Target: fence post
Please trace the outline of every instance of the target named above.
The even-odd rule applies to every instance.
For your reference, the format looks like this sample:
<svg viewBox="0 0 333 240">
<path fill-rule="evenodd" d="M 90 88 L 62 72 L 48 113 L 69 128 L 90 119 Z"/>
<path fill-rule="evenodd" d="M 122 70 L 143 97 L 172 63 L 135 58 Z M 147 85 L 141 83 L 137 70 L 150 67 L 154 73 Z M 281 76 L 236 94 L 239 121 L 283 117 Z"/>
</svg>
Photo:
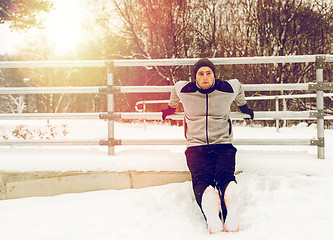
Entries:
<svg viewBox="0 0 333 240">
<path fill-rule="evenodd" d="M 317 137 L 319 141 L 317 148 L 317 157 L 320 159 L 325 159 L 325 153 L 324 132 L 324 110 L 323 81 L 323 73 L 325 56 L 316 56 L 316 80 L 318 87 L 316 91 L 316 103 L 317 111 L 320 113 L 317 119 Z"/>
<path fill-rule="evenodd" d="M 278 112 L 279 112 L 279 98 L 277 95 L 275 98 L 275 111 Z M 276 132 L 279 132 L 280 127 L 279 120 L 278 118 L 276 121 Z"/>
<path fill-rule="evenodd" d="M 146 103 L 147 102 L 143 101 L 143 112 L 146 112 Z M 146 130 L 147 129 L 146 124 L 146 119 L 144 119 L 144 130 Z"/>
<path fill-rule="evenodd" d="M 105 61 L 106 70 L 107 76 L 107 85 L 109 86 L 113 86 L 114 84 L 114 80 L 113 76 L 114 72 L 114 61 L 107 60 L 109 61 Z M 114 111 L 114 93 L 110 92 L 107 95 L 107 109 L 108 113 L 113 113 Z M 114 139 L 114 121 L 109 119 L 108 120 L 108 139 Z M 115 154 L 114 147 L 109 145 L 108 148 L 108 155 L 113 155 Z"/>
</svg>

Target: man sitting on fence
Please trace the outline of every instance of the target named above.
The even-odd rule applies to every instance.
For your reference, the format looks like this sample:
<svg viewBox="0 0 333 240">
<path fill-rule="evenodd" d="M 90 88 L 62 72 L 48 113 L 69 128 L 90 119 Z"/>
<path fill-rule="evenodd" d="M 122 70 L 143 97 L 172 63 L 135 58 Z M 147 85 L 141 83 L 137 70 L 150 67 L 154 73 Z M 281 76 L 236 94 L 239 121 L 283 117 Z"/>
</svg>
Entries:
<svg viewBox="0 0 333 240">
<path fill-rule="evenodd" d="M 180 101 L 182 102 L 185 114 L 185 135 L 187 144 L 187 148 L 185 152 L 188 167 L 191 173 L 194 193 L 197 203 L 201 209 L 208 225 L 209 232 L 214 233 L 222 231 L 233 232 L 239 230 L 239 211 L 238 213 L 239 202 L 238 189 L 234 173 L 235 169 L 235 155 L 237 150 L 232 144 L 232 127 L 230 119 L 230 107 L 233 101 L 235 101 L 243 113 L 249 114 L 252 120 L 254 115 L 252 110 L 248 108 L 245 98 L 244 92 L 240 83 L 237 79 L 222 81 L 215 78 L 215 66 L 209 59 L 201 59 L 194 64 L 194 72 L 195 82 L 180 81 L 175 84 L 171 93 L 169 105 L 168 109 L 162 110 L 162 117 L 164 121 L 167 116 L 174 113 Z"/>
</svg>

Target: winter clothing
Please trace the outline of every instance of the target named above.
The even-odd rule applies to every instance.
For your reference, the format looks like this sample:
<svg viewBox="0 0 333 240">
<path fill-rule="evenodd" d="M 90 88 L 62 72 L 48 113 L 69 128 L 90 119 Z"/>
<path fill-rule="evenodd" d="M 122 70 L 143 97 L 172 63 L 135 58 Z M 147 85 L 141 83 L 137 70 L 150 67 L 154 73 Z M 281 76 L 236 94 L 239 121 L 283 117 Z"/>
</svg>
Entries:
<svg viewBox="0 0 333 240">
<path fill-rule="evenodd" d="M 250 116 L 250 118 L 245 118 L 246 120 L 253 119 L 254 119 L 254 113 L 252 109 L 248 108 L 247 104 L 246 104 L 242 106 L 239 106 L 240 111 L 246 114 L 249 114 Z"/>
<path fill-rule="evenodd" d="M 212 70 L 214 74 L 215 77 L 215 67 L 213 63 L 209 60 L 205 58 L 198 60 L 194 66 L 193 75 L 195 80 L 196 78 L 196 74 L 198 70 L 202 67 L 206 66 L 212 69 Z"/>
<path fill-rule="evenodd" d="M 212 145 L 205 145 L 192 147 L 188 147 L 185 153 L 187 161 L 187 164 L 191 173 L 192 181 L 193 188 L 196 201 L 201 208 L 202 195 L 207 187 L 210 186 L 215 187 L 219 192 L 222 200 L 224 197 L 224 191 L 228 184 L 232 181 L 236 181 L 234 174 L 235 168 L 235 156 L 237 149 L 231 144 L 216 144 Z M 223 200 L 222 202 L 223 218 L 224 220 L 226 217 L 226 208 Z"/>
<path fill-rule="evenodd" d="M 215 232 L 219 228 L 219 221 L 216 221 L 216 211 L 209 208 L 209 204 L 205 203 L 206 198 L 204 198 L 204 206 L 202 206 L 202 198 L 205 191 L 210 186 L 216 189 L 220 196 L 222 213 L 221 220 L 226 219 L 227 215 L 227 211 L 224 200 L 224 196 L 225 190 L 229 183 L 236 180 L 234 175 L 235 167 L 235 155 L 237 150 L 232 144 L 232 128 L 230 118 L 230 107 L 233 101 L 238 105 L 241 111 L 250 115 L 252 120 L 254 116 L 253 111 L 246 105 L 245 95 L 240 82 L 236 79 L 225 81 L 217 79 L 212 79 L 208 76 L 202 75 L 199 79 L 194 82 L 181 81 L 176 83 L 171 93 L 168 109 L 162 111 L 163 120 L 168 115 L 172 114 L 181 100 L 185 114 L 185 134 L 187 146 L 185 153 L 189 169 L 191 173 L 194 193 L 196 200 L 206 219 L 211 232 Z M 206 66 L 212 69 L 215 78 L 215 67 L 213 63 L 207 59 L 200 59 L 194 66 L 194 77 L 200 68 Z M 206 89 L 199 88 L 199 84 L 202 80 L 210 82 L 206 80 L 214 80 L 211 86 Z M 215 220 L 209 224 L 205 211 Z M 230 221 L 234 226 L 236 222 Z M 207 197 L 208 201 L 211 197 Z"/>
<path fill-rule="evenodd" d="M 228 81 L 223 81 L 216 79 L 215 84 L 208 89 L 204 90 L 197 86 L 196 82 L 181 81 L 176 83 L 171 94 L 169 105 L 172 108 L 176 108 L 181 100 L 184 108 L 185 116 L 185 129 L 186 141 L 188 146 L 194 146 L 214 144 L 223 144 L 232 142 L 232 128 L 230 118 L 230 105 L 235 100 L 238 105 L 242 106 L 246 104 L 245 95 L 240 83 L 236 78 Z"/>
<path fill-rule="evenodd" d="M 169 106 L 167 107 L 169 108 L 162 110 L 162 119 L 165 120 L 167 119 L 165 118 L 169 115 L 173 114 L 175 112 L 176 108 L 173 108 Z"/>
</svg>

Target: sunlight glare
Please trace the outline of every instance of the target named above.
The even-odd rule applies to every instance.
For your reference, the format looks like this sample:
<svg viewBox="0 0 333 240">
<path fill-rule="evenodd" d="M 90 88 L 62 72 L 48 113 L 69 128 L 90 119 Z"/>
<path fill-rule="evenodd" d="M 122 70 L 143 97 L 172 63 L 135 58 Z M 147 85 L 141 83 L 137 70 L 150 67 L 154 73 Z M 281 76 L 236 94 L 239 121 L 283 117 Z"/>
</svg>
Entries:
<svg viewBox="0 0 333 240">
<path fill-rule="evenodd" d="M 82 39 L 82 30 L 80 25 L 87 10 L 82 7 L 82 5 L 79 5 L 79 1 L 58 0 L 54 0 L 54 4 L 55 10 L 50 13 L 47 17 L 45 23 L 48 36 L 51 40 L 54 45 L 54 50 L 56 54 L 61 54 L 67 51 L 73 51 L 77 45 Z"/>
<path fill-rule="evenodd" d="M 80 40 L 80 31 L 77 25 L 73 24 L 65 23 L 67 22 L 60 20 L 62 21 L 57 21 L 56 25 L 51 25 L 47 28 L 49 36 L 52 40 L 53 43 L 55 47 L 55 53 L 59 53 L 63 51 L 72 50 L 76 47 L 77 44 Z"/>
</svg>

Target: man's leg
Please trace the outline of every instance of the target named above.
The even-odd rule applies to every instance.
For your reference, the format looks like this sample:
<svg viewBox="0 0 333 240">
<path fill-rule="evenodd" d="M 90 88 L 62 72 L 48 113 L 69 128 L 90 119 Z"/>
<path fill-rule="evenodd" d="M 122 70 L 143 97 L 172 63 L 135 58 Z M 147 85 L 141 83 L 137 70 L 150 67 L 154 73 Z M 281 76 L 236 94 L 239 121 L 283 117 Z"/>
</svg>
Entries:
<svg viewBox="0 0 333 240">
<path fill-rule="evenodd" d="M 239 219 L 239 198 L 238 187 L 236 183 L 236 179 L 234 174 L 235 170 L 235 157 L 237 150 L 232 144 L 227 144 L 223 145 L 217 145 L 215 151 L 216 155 L 216 167 L 215 171 L 217 188 L 218 188 L 220 193 L 223 217 L 225 223 L 224 230 L 229 232 L 238 231 L 240 226 L 238 225 Z"/>
<path fill-rule="evenodd" d="M 206 220 L 210 234 L 223 231 L 223 224 L 220 217 L 221 207 L 221 201 L 218 190 L 216 190 L 215 185 L 215 158 L 210 155 L 208 147 L 194 147 L 186 150 L 185 155 L 186 153 L 187 163 L 191 173 L 192 179 L 193 188 L 196 200 Z"/>
<path fill-rule="evenodd" d="M 224 200 L 227 210 L 227 214 L 225 222 L 223 231 L 228 232 L 238 232 L 240 227 L 239 226 L 240 214 L 239 210 L 240 204 L 239 189 L 236 183 L 237 182 L 231 181 L 228 185 L 225 191 L 224 196 Z"/>
<path fill-rule="evenodd" d="M 215 187 L 215 168 L 214 170 L 215 163 L 214 159 L 211 158 L 208 153 L 204 147 L 189 147 L 185 152 L 188 167 L 191 173 L 192 181 L 193 188 L 195 197 L 198 204 L 201 207 L 202 196 L 207 187 L 210 186 Z"/>
<path fill-rule="evenodd" d="M 219 232 L 222 232 L 224 226 L 222 221 L 220 217 L 221 209 L 221 201 L 218 190 L 211 186 L 208 186 L 204 192 L 202 196 L 202 204 L 201 208 L 206 220 L 208 227 L 209 233 L 212 234 Z"/>
</svg>

